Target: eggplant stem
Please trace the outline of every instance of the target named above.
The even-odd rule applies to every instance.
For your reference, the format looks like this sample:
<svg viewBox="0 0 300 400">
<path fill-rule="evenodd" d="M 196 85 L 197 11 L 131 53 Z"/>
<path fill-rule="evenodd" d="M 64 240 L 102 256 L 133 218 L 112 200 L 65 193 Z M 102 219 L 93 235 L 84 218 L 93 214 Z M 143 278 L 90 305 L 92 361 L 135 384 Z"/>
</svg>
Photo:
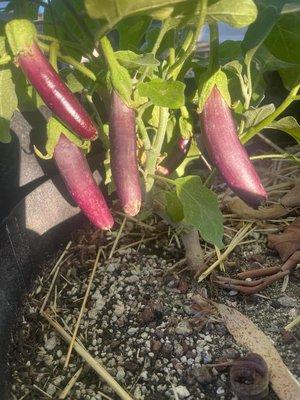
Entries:
<svg viewBox="0 0 300 400">
<path fill-rule="evenodd" d="M 70 56 L 66 56 L 62 54 L 58 51 L 57 53 L 57 57 L 62 61 L 66 62 L 67 64 L 71 65 L 77 70 L 92 80 L 95 81 L 97 80 L 96 75 L 89 69 L 81 63 L 76 60 L 72 57 Z M 48 53 L 50 52 L 50 46 L 41 42 L 39 42 L 39 47 L 43 50 Z"/>
<path fill-rule="evenodd" d="M 197 5 L 196 14 L 198 10 L 198 14 L 199 13 L 198 19 L 192 40 L 190 42 L 188 47 L 182 56 L 174 63 L 170 69 L 169 68 L 168 75 L 169 77 L 173 77 L 173 79 L 176 79 L 182 67 L 185 62 L 193 52 L 196 45 L 198 39 L 200 35 L 205 22 L 205 19 L 207 11 L 207 0 L 200 0 Z"/>
<path fill-rule="evenodd" d="M 204 254 L 200 244 L 199 235 L 198 231 L 194 228 L 186 232 L 182 233 L 181 238 L 184 245 L 185 251 L 185 256 L 186 262 L 189 268 L 198 275 L 200 273 L 205 269 Z"/>
<path fill-rule="evenodd" d="M 240 138 L 242 143 L 245 144 L 251 139 L 258 133 L 265 128 L 267 128 L 280 114 L 286 110 L 286 109 L 293 101 L 298 99 L 297 96 L 298 92 L 300 88 L 300 83 L 297 83 L 290 92 L 288 96 L 286 98 L 273 113 L 268 116 L 256 125 L 250 128 L 249 130 L 242 134 Z"/>
<path fill-rule="evenodd" d="M 169 114 L 168 108 L 164 107 L 159 107 L 159 123 L 156 135 L 154 138 L 151 149 L 150 148 L 146 163 L 145 172 L 147 177 L 146 178 L 145 186 L 146 192 L 146 206 L 151 207 L 152 203 L 152 190 L 154 182 L 154 177 L 156 168 L 157 160 L 161 152 L 161 149 L 164 141 L 167 125 Z"/>
</svg>

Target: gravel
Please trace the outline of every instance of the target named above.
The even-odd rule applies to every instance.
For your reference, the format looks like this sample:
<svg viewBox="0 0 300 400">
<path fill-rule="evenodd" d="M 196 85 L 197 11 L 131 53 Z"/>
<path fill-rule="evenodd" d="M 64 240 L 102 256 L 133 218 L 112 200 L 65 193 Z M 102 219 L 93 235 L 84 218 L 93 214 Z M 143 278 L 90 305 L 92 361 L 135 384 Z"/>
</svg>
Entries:
<svg viewBox="0 0 300 400">
<path fill-rule="evenodd" d="M 190 276 L 165 273 L 182 255 L 179 249 L 167 239 L 151 245 L 124 249 L 99 264 L 77 337 L 95 359 L 103 365 L 112 376 L 138 400 L 173 399 L 177 398 L 190 400 L 207 399 L 231 400 L 235 397 L 231 390 L 227 368 L 216 369 L 208 365 L 246 354 L 246 350 L 238 345 L 222 323 L 212 316 L 205 317 L 193 307 L 191 299 L 195 294 L 208 295 L 217 301 L 237 308 L 251 318 L 272 340 L 286 363 L 294 374 L 299 373 L 295 355 L 297 343 L 295 336 L 285 337 L 281 333 L 285 325 L 297 315 L 296 300 L 297 291 L 295 277 L 291 277 L 285 295 L 280 292 L 281 283 L 276 284 L 264 291 L 263 295 L 247 297 L 216 289 L 208 280 L 200 287 Z M 66 398 L 70 400 L 103 400 L 102 393 L 112 399 L 118 399 L 112 391 L 82 360 L 74 351 L 68 369 L 64 369 L 67 346 L 60 337 L 39 314 L 38 310 L 50 284 L 47 268 L 43 277 L 38 280 L 32 293 L 27 299 L 23 317 L 16 335 L 10 357 L 13 373 L 12 392 L 17 400 L 26 394 L 32 400 L 38 399 L 57 398 L 60 392 L 79 369 L 83 369 L 77 381 Z M 56 312 L 59 323 L 72 331 L 77 319 L 95 257 L 95 249 L 75 252 L 61 268 L 51 300 L 51 306 Z M 248 245 L 238 249 L 229 257 L 228 262 L 235 263 L 241 270 L 250 263 L 254 254 L 260 255 L 260 261 L 265 265 L 273 265 L 280 262 L 274 253 L 270 255 L 262 241 L 259 248 Z M 278 399 L 272 392 L 267 399 Z"/>
</svg>

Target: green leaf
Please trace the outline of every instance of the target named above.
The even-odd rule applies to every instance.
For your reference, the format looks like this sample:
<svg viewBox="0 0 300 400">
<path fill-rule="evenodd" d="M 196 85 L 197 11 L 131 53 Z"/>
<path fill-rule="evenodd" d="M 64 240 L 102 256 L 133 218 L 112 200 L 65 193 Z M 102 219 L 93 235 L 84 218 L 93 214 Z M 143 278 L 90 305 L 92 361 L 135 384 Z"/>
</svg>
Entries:
<svg viewBox="0 0 300 400">
<path fill-rule="evenodd" d="M 274 104 L 269 104 L 261 107 L 249 110 L 244 113 L 245 125 L 245 129 L 248 129 L 257 124 L 276 110 Z"/>
<path fill-rule="evenodd" d="M 166 207 L 166 212 L 169 217 L 173 222 L 177 223 L 183 220 L 184 219 L 183 208 L 183 207 L 178 197 L 175 192 L 167 192 L 165 193 Z"/>
<path fill-rule="evenodd" d="M 219 209 L 216 195 L 209 189 L 203 185 L 199 176 L 188 176 L 183 178 L 179 178 L 175 180 L 177 196 L 182 204 L 184 216 L 187 223 L 198 229 L 203 239 L 221 248 L 223 247 L 222 239 L 223 235 L 223 216 Z"/>
<path fill-rule="evenodd" d="M 234 62 L 233 60 L 237 61 L 237 62 L 242 60 L 241 45 L 241 41 L 227 40 L 226 40 L 219 45 L 219 50 L 218 48 L 219 54 L 219 60 L 221 65 L 226 65 L 227 63 Z"/>
<path fill-rule="evenodd" d="M 160 78 L 156 78 L 149 82 L 144 83 L 142 82 L 137 85 L 138 90 L 140 95 L 149 98 L 155 105 L 163 107 L 167 107 L 173 109 L 179 108 L 184 105 L 185 100 L 184 96 L 185 84 L 181 82 L 177 81 L 166 81 Z"/>
<path fill-rule="evenodd" d="M 179 119 L 179 127 L 181 136 L 185 139 L 189 139 L 191 137 L 193 129 L 193 126 L 190 120 L 182 116 L 180 116 Z"/>
<path fill-rule="evenodd" d="M 294 13 L 286 14 L 281 15 L 280 19 L 274 27 L 269 35 L 266 40 L 265 43 L 269 50 L 273 55 L 279 59 L 287 62 L 292 63 L 300 64 L 300 54 L 299 50 L 300 36 L 300 11 Z"/>
<path fill-rule="evenodd" d="M 299 68 L 290 68 L 286 69 L 282 69 L 278 70 L 279 75 L 280 75 L 284 85 L 286 89 L 290 91 L 296 85 L 300 82 L 300 72 Z"/>
<path fill-rule="evenodd" d="M 288 63 L 277 58 L 269 51 L 265 45 L 262 45 L 257 51 L 254 58 L 255 62 L 259 64 L 259 70 L 263 73 L 269 71 L 276 71 L 280 69 L 284 69 L 291 68 L 295 67 L 295 64 Z"/>
<path fill-rule="evenodd" d="M 259 8 L 259 12 L 257 18 L 254 23 L 250 25 L 241 44 L 241 47 L 245 56 L 245 63 L 247 64 L 251 61 L 253 56 L 257 50 L 264 41 L 273 28 L 280 16 L 280 9 L 272 5 L 267 6 L 261 5 Z"/>
<path fill-rule="evenodd" d="M 10 128 L 10 121 L 14 112 L 18 106 L 18 99 L 15 90 L 15 83 L 13 82 L 11 69 L 5 66 L 0 68 L 0 132 L 0 141 L 4 143 L 9 143 L 11 139 L 9 130 Z M 0 43 L 4 44 L 4 38 L 0 38 Z"/>
<path fill-rule="evenodd" d="M 154 55 L 152 53 L 142 54 L 137 54 L 132 51 L 128 50 L 120 50 L 122 51 L 117 51 L 116 50 L 115 55 L 120 64 L 129 69 L 136 69 L 140 67 L 150 67 L 154 68 L 158 66 L 159 65 L 159 61 L 155 59 Z"/>
<path fill-rule="evenodd" d="M 100 25 L 99 21 L 94 20 L 89 17 L 85 11 L 84 0 L 73 0 L 71 1 L 73 8 L 77 13 L 81 19 L 79 23 L 74 13 L 70 11 L 65 1 L 57 0 L 51 0 L 51 7 L 45 7 L 43 29 L 44 34 L 56 37 L 61 40 L 65 40 L 73 42 L 75 44 L 80 45 L 89 52 L 92 52 L 94 48 L 94 43 L 93 36 L 96 36 L 97 31 L 100 29 Z M 82 55 L 78 50 L 67 47 L 68 54 L 79 60 Z M 107 1 L 108 4 L 111 1 Z"/>
<path fill-rule="evenodd" d="M 280 130 L 287 133 L 295 139 L 300 146 L 300 126 L 295 118 L 291 116 L 288 116 L 276 121 L 274 121 L 266 128 Z"/>
<path fill-rule="evenodd" d="M 144 116 L 145 116 L 149 115 L 148 122 L 148 124 L 156 128 L 158 127 L 159 121 L 159 108 L 160 107 L 156 106 L 151 107 L 153 108 L 149 107 L 144 114 Z"/>
<path fill-rule="evenodd" d="M 85 0 L 85 4 L 87 11 L 91 18 L 103 19 L 111 28 L 118 22 L 126 17 L 138 14 L 149 15 L 156 19 L 163 19 L 168 17 L 172 13 L 174 5 L 188 1 L 186 0 L 141 0 L 137 1 L 129 0 Z"/>
<path fill-rule="evenodd" d="M 252 62 L 251 66 L 252 84 L 252 94 L 251 105 L 254 106 L 258 106 L 264 98 L 265 94 L 266 87 L 266 83 L 263 75 L 256 64 Z"/>
<path fill-rule="evenodd" d="M 119 48 L 122 50 L 129 50 L 136 51 L 139 47 L 139 45 L 142 40 L 145 33 L 151 22 L 151 18 L 147 16 L 133 16 L 135 17 L 130 17 L 118 23 L 116 28 L 119 34 Z"/>
<path fill-rule="evenodd" d="M 213 20 L 219 22 L 219 21 L 224 22 L 232 26 L 237 28 L 241 28 L 246 26 L 252 23 L 256 19 L 257 15 L 257 9 L 255 3 L 251 0 L 220 0 L 208 7 L 208 16 Z"/>
</svg>

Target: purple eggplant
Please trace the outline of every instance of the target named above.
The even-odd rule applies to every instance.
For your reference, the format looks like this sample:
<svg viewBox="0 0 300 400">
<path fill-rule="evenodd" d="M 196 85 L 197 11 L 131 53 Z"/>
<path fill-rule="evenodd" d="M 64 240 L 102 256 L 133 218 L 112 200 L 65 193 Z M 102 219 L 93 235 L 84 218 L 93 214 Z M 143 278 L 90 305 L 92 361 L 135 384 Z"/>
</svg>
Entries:
<svg viewBox="0 0 300 400">
<path fill-rule="evenodd" d="M 181 164 L 185 158 L 190 148 L 191 144 L 191 139 L 185 139 L 181 137 L 177 142 L 173 149 L 172 149 L 170 153 L 157 168 L 158 173 L 165 176 L 168 176 L 178 168 Z"/>
<path fill-rule="evenodd" d="M 118 196 L 122 207 L 125 213 L 130 216 L 134 216 L 139 212 L 141 205 L 141 200 L 142 196 L 138 170 L 135 124 L 135 111 L 127 106 L 115 91 L 113 91 L 111 100 L 110 117 L 110 127 L 109 131 L 111 163 L 112 175 L 115 183 Z"/>
<path fill-rule="evenodd" d="M 249 205 L 256 208 L 267 199 L 267 194 L 255 169 L 251 162 L 247 153 L 244 147 L 239 140 L 234 120 L 230 109 L 223 98 L 216 85 L 205 103 L 203 111 L 200 115 L 201 129 L 204 143 L 212 163 L 216 166 L 223 178 L 231 189 L 235 193 L 244 201 Z"/>
<path fill-rule="evenodd" d="M 83 152 L 70 140 L 65 135 L 61 134 L 53 154 L 56 163 L 62 177 L 67 187 L 69 192 L 77 205 L 80 207 L 83 212 L 94 225 L 99 228 L 105 230 L 112 228 L 114 221 L 103 195 L 96 183 L 91 172 Z"/>
<path fill-rule="evenodd" d="M 92 119 L 74 95 L 61 79 L 42 52 L 37 43 L 35 26 L 26 20 L 14 20 L 6 24 L 6 32 L 10 46 L 15 57 L 15 62 L 22 70 L 29 81 L 37 91 L 45 103 L 60 120 L 72 131 L 85 139 L 92 140 L 96 139 L 98 134 L 97 129 Z"/>
</svg>

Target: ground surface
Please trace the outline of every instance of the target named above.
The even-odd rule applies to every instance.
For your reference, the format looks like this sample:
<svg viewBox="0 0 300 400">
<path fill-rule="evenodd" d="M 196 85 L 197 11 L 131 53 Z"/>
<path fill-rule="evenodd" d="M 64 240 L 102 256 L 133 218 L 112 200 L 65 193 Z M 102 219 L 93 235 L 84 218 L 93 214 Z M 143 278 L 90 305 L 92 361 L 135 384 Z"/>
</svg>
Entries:
<svg viewBox="0 0 300 400">
<path fill-rule="evenodd" d="M 115 237 L 102 238 L 89 233 L 77 237 L 65 257 L 65 261 L 59 268 L 58 276 L 47 304 L 48 310 L 67 331 L 73 331 L 86 290 L 98 247 L 103 245 L 106 261 L 102 254 L 99 263 L 77 337 L 93 357 L 100 362 L 135 399 L 188 399 L 234 399 L 229 380 L 228 369 L 220 370 L 207 365 L 243 355 L 248 352 L 239 346 L 221 321 L 213 316 L 204 317 L 193 304 L 192 298 L 196 293 L 237 308 L 251 319 L 264 332 L 270 337 L 289 369 L 296 375 L 300 374 L 296 358 L 298 344 L 296 328 L 291 336 L 282 333 L 284 326 L 296 317 L 299 292 L 296 283 L 299 278 L 299 269 L 291 276 L 285 292 L 281 291 L 282 281 L 274 284 L 260 294 L 247 297 L 221 289 L 207 279 L 200 284 L 184 270 L 171 269 L 174 264 L 184 256 L 175 235 L 163 225 L 154 231 L 145 227 L 138 228 L 128 221 L 113 255 L 108 259 Z M 14 399 L 58 399 L 59 394 L 74 374 L 83 367 L 76 383 L 65 398 L 75 400 L 117 399 L 109 387 L 101 381 L 94 371 L 73 351 L 69 367 L 64 369 L 67 346 L 60 336 L 38 312 L 52 281 L 49 265 L 36 283 L 33 291 L 26 301 L 25 311 L 11 351 L 11 365 L 13 372 L 12 390 Z M 258 227 L 247 238 L 227 259 L 224 266 L 229 273 L 262 266 L 276 266 L 282 264 L 277 254 L 266 247 L 266 236 Z M 271 392 L 266 399 L 277 399 L 275 393 Z"/>
</svg>

